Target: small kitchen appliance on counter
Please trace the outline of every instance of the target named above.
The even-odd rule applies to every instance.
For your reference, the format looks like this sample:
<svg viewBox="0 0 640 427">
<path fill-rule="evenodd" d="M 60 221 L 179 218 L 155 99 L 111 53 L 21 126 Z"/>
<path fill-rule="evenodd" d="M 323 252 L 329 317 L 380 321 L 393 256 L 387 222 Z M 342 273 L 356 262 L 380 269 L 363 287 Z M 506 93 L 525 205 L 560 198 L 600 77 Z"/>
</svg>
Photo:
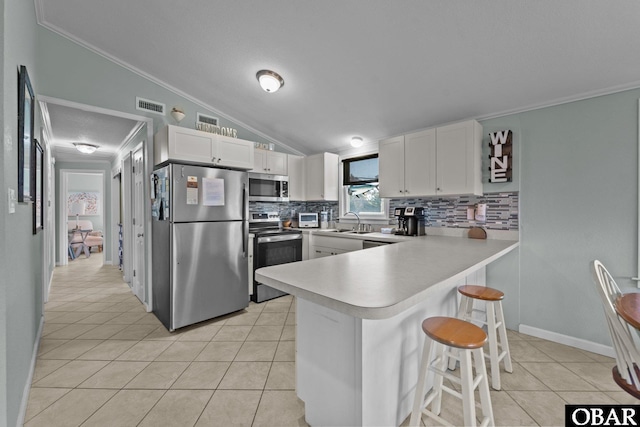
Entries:
<svg viewBox="0 0 640 427">
<path fill-rule="evenodd" d="M 249 232 L 254 235 L 253 273 L 251 278 L 252 286 L 251 300 L 257 303 L 272 299 L 287 294 L 274 288 L 270 287 L 255 280 L 255 270 L 264 267 L 298 261 L 302 261 L 302 234 L 301 230 L 283 229 L 279 212 L 249 212 Z"/>
<path fill-rule="evenodd" d="M 318 213 L 298 213 L 298 228 L 319 228 L 319 218 Z"/>
<path fill-rule="evenodd" d="M 425 235 L 424 216 L 424 209 L 421 207 L 405 207 L 401 208 L 396 208 L 393 215 L 398 218 L 398 229 L 395 234 L 399 235 L 414 236 L 420 236 Z"/>
</svg>

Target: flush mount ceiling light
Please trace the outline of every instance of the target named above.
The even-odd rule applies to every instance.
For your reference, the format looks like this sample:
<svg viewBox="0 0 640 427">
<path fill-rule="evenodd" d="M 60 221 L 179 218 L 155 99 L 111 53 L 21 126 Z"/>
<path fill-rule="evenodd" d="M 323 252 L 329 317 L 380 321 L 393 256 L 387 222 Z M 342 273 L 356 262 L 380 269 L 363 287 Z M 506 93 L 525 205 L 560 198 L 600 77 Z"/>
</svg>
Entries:
<svg viewBox="0 0 640 427">
<path fill-rule="evenodd" d="M 99 147 L 100 146 L 92 144 L 86 143 L 74 143 L 73 145 L 75 146 L 77 150 L 84 154 L 91 154 L 95 152 Z"/>
<path fill-rule="evenodd" d="M 268 70 L 261 70 L 257 72 L 256 76 L 263 90 L 270 93 L 276 92 L 279 89 L 284 85 L 284 81 L 282 77 L 278 74 L 272 71 Z"/>
<path fill-rule="evenodd" d="M 363 144 L 363 138 L 361 137 L 355 136 L 351 138 L 351 146 L 357 148 L 362 146 Z"/>
</svg>

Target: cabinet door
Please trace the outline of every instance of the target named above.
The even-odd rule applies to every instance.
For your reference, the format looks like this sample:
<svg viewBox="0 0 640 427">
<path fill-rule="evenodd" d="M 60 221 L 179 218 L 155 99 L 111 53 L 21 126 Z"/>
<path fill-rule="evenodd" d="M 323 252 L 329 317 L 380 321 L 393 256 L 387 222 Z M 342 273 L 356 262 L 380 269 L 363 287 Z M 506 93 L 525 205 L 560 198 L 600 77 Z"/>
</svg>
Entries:
<svg viewBox="0 0 640 427">
<path fill-rule="evenodd" d="M 339 169 L 339 155 L 331 153 L 322 153 L 306 157 L 305 162 L 306 177 L 305 190 L 306 200 L 311 201 L 337 201 L 339 197 L 339 185 L 338 181 Z"/>
<path fill-rule="evenodd" d="M 254 149 L 254 160 L 253 164 L 254 164 L 252 171 L 258 173 L 266 173 L 267 165 L 267 151 L 259 149 Z"/>
<path fill-rule="evenodd" d="M 287 155 L 289 183 L 289 199 L 292 201 L 301 201 L 305 200 L 305 185 L 306 181 L 304 163 L 304 156 Z"/>
<path fill-rule="evenodd" d="M 216 164 L 222 166 L 240 169 L 244 169 L 249 170 L 253 168 L 254 158 L 254 143 L 249 141 L 223 136 L 218 136 L 217 141 L 217 155 Z"/>
<path fill-rule="evenodd" d="M 305 186 L 306 188 L 306 200 L 323 200 L 324 196 L 324 160 L 322 155 L 313 155 L 305 158 L 306 180 Z"/>
<path fill-rule="evenodd" d="M 430 129 L 423 131 L 405 135 L 404 140 L 404 177 L 405 191 L 404 195 L 409 197 L 426 196 L 436 195 L 436 129 Z"/>
<path fill-rule="evenodd" d="M 171 160 L 182 160 L 201 163 L 212 163 L 213 159 L 216 155 L 215 135 L 205 132 L 173 126 L 170 126 L 168 130 L 168 158 Z"/>
<path fill-rule="evenodd" d="M 473 145 L 474 139 L 474 121 L 468 121 L 437 128 L 437 194 L 447 195 L 466 194 L 470 194 L 474 192 L 474 149 Z"/>
<path fill-rule="evenodd" d="M 404 161 L 405 157 L 404 150 L 404 135 L 379 141 L 379 189 L 380 197 L 403 197 L 405 189 L 404 174 Z"/>
<path fill-rule="evenodd" d="M 275 152 L 267 152 L 267 160 L 266 165 L 267 173 L 277 175 L 288 175 L 287 160 L 287 154 L 283 153 Z"/>
</svg>

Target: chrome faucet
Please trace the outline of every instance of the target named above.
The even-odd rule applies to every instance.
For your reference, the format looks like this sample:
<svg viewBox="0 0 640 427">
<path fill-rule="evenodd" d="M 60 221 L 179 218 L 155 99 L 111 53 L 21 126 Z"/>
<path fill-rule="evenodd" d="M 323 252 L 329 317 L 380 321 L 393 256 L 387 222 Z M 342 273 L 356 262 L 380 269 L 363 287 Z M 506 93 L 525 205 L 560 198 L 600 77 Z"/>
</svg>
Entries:
<svg viewBox="0 0 640 427">
<path fill-rule="evenodd" d="M 350 212 L 345 213 L 345 218 L 346 216 L 346 215 L 351 214 L 355 215 L 357 219 L 357 227 L 356 231 L 360 232 L 360 218 L 358 214 L 352 211 L 348 211 Z"/>
</svg>

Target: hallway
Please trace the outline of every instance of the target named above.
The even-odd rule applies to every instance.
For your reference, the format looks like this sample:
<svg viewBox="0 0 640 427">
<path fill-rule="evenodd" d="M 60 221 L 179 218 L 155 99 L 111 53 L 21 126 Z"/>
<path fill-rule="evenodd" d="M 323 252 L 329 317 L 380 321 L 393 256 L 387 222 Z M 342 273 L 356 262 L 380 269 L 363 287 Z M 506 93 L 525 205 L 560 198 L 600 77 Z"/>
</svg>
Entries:
<svg viewBox="0 0 640 427">
<path fill-rule="evenodd" d="M 305 426 L 304 405 L 295 394 L 295 303 L 290 295 L 258 305 L 252 303 L 245 310 L 172 333 L 168 332 L 152 314 L 147 312 L 122 279 L 117 267 L 102 265 L 102 254 L 94 252 L 89 259 L 82 256 L 63 267 L 56 267 L 49 301 L 45 307 L 45 323 L 25 420 L 25 426 L 62 427 L 81 426 Z M 502 375 L 503 390 L 490 392 L 497 425 L 564 425 L 564 405 L 593 403 L 636 404 L 636 400 L 619 389 L 611 377 L 612 359 L 508 330 L 514 366 L 514 373 Z M 442 414 L 458 423 L 462 422 L 459 403 L 445 395 Z"/>
<path fill-rule="evenodd" d="M 251 304 L 246 310 L 170 334 L 152 314 L 147 312 L 122 279 L 121 272 L 115 267 L 102 264 L 102 254 L 94 252 L 89 259 L 82 256 L 63 267 L 56 267 L 49 301 L 45 306 L 45 322 L 25 422 L 25 426 L 154 426 L 305 425 L 303 404 L 297 399 L 294 389 L 294 359 L 295 315 L 291 296 L 259 305 Z"/>
</svg>

